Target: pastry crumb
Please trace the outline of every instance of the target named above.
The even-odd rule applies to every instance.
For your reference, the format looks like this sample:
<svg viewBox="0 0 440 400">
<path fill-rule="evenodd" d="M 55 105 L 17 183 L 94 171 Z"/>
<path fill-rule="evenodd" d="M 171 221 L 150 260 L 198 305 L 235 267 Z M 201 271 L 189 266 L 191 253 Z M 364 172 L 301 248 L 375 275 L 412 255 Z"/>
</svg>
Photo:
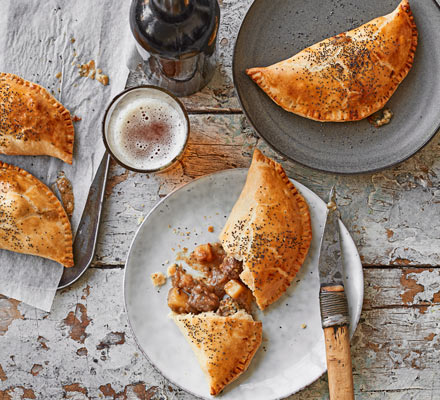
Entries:
<svg viewBox="0 0 440 400">
<path fill-rule="evenodd" d="M 80 76 L 85 77 L 90 77 L 91 74 L 93 74 L 93 78 L 91 79 L 94 79 L 95 66 L 95 62 L 94 60 L 90 60 L 88 63 L 82 64 L 78 64 L 77 67 L 79 68 L 79 72 Z"/>
<path fill-rule="evenodd" d="M 139 226 L 144 220 L 144 216 L 139 216 L 137 220 Z"/>
<path fill-rule="evenodd" d="M 178 264 L 174 263 L 168 267 L 167 270 L 167 276 L 170 277 L 174 275 L 176 273 L 177 265 Z"/>
<path fill-rule="evenodd" d="M 55 76 L 56 76 L 56 78 L 60 80 L 62 77 L 62 72 L 58 72 Z"/>
<path fill-rule="evenodd" d="M 75 43 L 76 40 L 73 36 L 70 40 L 70 41 L 72 44 Z"/>
<path fill-rule="evenodd" d="M 337 210 L 337 206 L 335 202 L 334 201 L 330 201 L 327 205 L 327 208 L 331 211 L 335 211 Z"/>
<path fill-rule="evenodd" d="M 97 75 L 96 80 L 102 84 L 102 85 L 107 86 L 109 83 L 109 77 L 107 75 L 98 73 L 98 77 Z"/>
<path fill-rule="evenodd" d="M 209 226 L 208 228 L 208 232 L 212 233 L 213 231 L 214 233 L 214 227 L 213 226 Z"/>
<path fill-rule="evenodd" d="M 70 181 L 65 175 L 64 171 L 59 171 L 56 182 L 52 186 L 53 189 L 58 191 L 60 198 L 61 196 L 61 201 L 68 217 L 71 218 L 73 214 L 74 208 L 74 196 L 73 189 L 72 185 Z"/>
<path fill-rule="evenodd" d="M 78 64 L 77 66 L 79 70 L 79 74 L 80 76 L 89 78 L 93 80 L 96 80 L 105 86 L 109 84 L 109 78 L 106 74 L 102 74 L 102 69 L 96 69 L 95 61 L 91 59 L 88 63 L 82 64 Z"/>
<path fill-rule="evenodd" d="M 389 123 L 390 123 L 391 119 L 393 116 L 393 112 L 389 109 L 385 108 L 380 114 L 376 116 L 372 116 L 368 117 L 368 121 L 374 126 L 376 127 L 380 127 Z"/>
<path fill-rule="evenodd" d="M 161 272 L 156 272 L 151 274 L 151 280 L 154 286 L 161 286 L 165 284 L 166 283 L 166 279 L 165 275 Z"/>
<path fill-rule="evenodd" d="M 307 326 L 304 322 L 302 325 L 301 323 L 301 328 L 304 329 L 308 328 L 307 327 Z"/>
<path fill-rule="evenodd" d="M 74 122 L 78 122 L 82 120 L 82 118 L 75 115 L 72 117 L 72 121 Z"/>
</svg>

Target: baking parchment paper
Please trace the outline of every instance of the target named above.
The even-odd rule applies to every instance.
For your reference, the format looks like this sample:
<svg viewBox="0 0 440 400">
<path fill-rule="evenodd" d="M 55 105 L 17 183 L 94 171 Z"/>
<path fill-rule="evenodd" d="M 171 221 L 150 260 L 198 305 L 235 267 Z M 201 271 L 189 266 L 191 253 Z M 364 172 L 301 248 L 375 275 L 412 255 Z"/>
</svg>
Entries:
<svg viewBox="0 0 440 400">
<path fill-rule="evenodd" d="M 79 0 L 75 1 L 59 0 L 0 0 L 0 71 L 17 74 L 46 88 L 74 115 L 82 119 L 74 123 L 75 131 L 74 158 L 71 166 L 55 158 L 43 156 L 12 156 L 0 155 L 0 160 L 20 167 L 31 173 L 50 187 L 55 182 L 60 171 L 64 171 L 73 186 L 75 207 L 71 222 L 74 235 L 85 205 L 89 189 L 104 153 L 104 148 L 101 137 L 101 120 L 106 106 L 117 93 L 124 89 L 128 74 L 125 62 L 125 53 L 131 38 L 128 16 L 130 1 L 96 0 Z M 0 250 L 0 294 L 17 299 L 46 311 L 50 310 L 62 272 L 62 265 L 43 258 Z M 109 75 L 109 85 L 105 86 L 95 80 L 80 76 L 78 64 L 84 64 L 94 59 L 97 68 L 102 69 L 102 74 Z"/>
</svg>

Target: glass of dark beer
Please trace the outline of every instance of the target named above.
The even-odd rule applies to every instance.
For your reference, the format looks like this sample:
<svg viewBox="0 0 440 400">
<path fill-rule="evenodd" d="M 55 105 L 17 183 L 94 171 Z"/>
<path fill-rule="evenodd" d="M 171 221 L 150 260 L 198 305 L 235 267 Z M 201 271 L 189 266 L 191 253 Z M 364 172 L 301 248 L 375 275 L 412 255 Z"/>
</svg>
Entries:
<svg viewBox="0 0 440 400">
<path fill-rule="evenodd" d="M 155 172 L 167 169 L 180 159 L 184 152 L 189 136 L 189 121 L 187 113 L 182 103 L 173 94 L 159 87 L 145 85 L 128 89 L 116 96 L 109 105 L 105 113 L 102 124 L 103 139 L 105 146 L 114 159 L 121 165 L 130 170 L 138 172 Z"/>
</svg>

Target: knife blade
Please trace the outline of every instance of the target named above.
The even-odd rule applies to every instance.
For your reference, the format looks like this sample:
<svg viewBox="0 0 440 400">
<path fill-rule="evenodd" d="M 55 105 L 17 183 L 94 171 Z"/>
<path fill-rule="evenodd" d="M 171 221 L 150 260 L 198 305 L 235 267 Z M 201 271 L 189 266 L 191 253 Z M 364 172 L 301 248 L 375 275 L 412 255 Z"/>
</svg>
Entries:
<svg viewBox="0 0 440 400">
<path fill-rule="evenodd" d="M 348 307 L 343 284 L 343 262 L 340 237 L 339 220 L 340 214 L 336 204 L 336 194 L 334 186 L 329 194 L 328 210 L 324 232 L 321 242 L 319 262 L 319 273 L 321 285 L 320 296 L 321 317 L 325 340 L 330 400 L 354 400 L 354 392 L 349 333 L 349 320 Z"/>
<path fill-rule="evenodd" d="M 340 214 L 336 204 L 336 193 L 334 187 L 331 190 L 329 197 L 329 201 L 327 205 L 328 212 L 324 232 L 321 241 L 321 246 L 319 262 L 319 273 L 321 285 L 335 284 L 342 285 L 343 283 L 343 265 L 341 248 L 340 243 L 340 235 L 339 224 Z"/>
</svg>

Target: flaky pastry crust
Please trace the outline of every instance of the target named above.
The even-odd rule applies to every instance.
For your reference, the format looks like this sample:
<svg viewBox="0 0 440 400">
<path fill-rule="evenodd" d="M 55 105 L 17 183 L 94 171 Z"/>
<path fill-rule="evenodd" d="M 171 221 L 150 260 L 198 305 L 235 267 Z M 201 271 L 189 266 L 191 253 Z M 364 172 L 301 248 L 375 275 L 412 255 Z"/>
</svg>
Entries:
<svg viewBox="0 0 440 400">
<path fill-rule="evenodd" d="M 209 382 L 211 395 L 216 395 L 222 391 L 225 386 L 239 377 L 248 367 L 262 341 L 262 322 L 253 320 L 245 311 L 241 310 L 230 316 L 224 317 L 211 312 L 207 312 L 195 315 L 191 314 L 179 314 L 171 313 L 172 318 L 189 343 L 197 358 L 199 363 Z"/>
<path fill-rule="evenodd" d="M 260 309 L 264 309 L 278 299 L 287 289 L 302 265 L 308 252 L 312 238 L 312 234 L 309 209 L 304 199 L 298 192 L 287 176 L 281 165 L 264 155 L 256 148 L 245 184 L 239 198 L 235 204 L 220 235 L 220 240 L 226 252 L 239 260 L 243 260 L 243 271 L 240 276 L 241 280 L 251 289 Z"/>
<path fill-rule="evenodd" d="M 245 71 L 276 104 L 288 111 L 310 119 L 326 122 L 339 122 L 360 120 L 369 116 L 383 107 L 409 72 L 412 66 L 418 39 L 418 33 L 408 0 L 403 0 L 392 13 L 377 18 L 355 29 L 324 40 L 305 49 L 288 59 L 267 67 L 250 68 Z"/>
<path fill-rule="evenodd" d="M 47 155 L 59 158 L 67 163 L 72 164 L 74 133 L 73 125 L 69 111 L 42 87 L 34 83 L 25 80 L 15 75 L 7 73 L 0 73 L 0 153 L 10 155 Z"/>
<path fill-rule="evenodd" d="M 66 267 L 70 267 L 74 265 L 73 259 L 71 226 L 67 215 L 60 202 L 47 186 L 29 173 L 22 169 L 5 163 L 0 162 L 0 248 L 20 253 L 34 255 L 50 259 L 60 263 Z"/>
</svg>

